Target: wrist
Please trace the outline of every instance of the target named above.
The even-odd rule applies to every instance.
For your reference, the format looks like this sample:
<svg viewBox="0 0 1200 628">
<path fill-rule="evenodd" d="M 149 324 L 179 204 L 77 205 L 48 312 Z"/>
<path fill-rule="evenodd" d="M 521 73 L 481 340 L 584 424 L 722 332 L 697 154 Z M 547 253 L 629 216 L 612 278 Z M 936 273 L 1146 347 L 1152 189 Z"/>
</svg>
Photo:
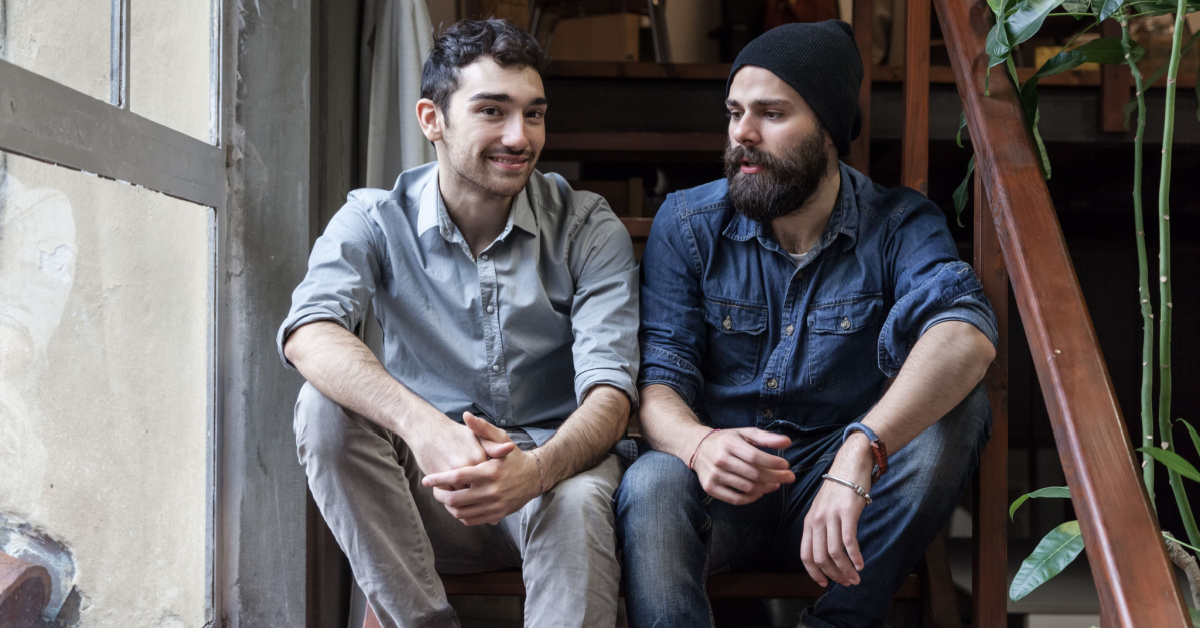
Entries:
<svg viewBox="0 0 1200 628">
<path fill-rule="evenodd" d="M 845 473 L 850 473 L 858 477 L 870 477 L 875 464 L 875 457 L 868 437 L 860 432 L 854 432 L 846 438 L 836 457 L 832 468 Z"/>
</svg>

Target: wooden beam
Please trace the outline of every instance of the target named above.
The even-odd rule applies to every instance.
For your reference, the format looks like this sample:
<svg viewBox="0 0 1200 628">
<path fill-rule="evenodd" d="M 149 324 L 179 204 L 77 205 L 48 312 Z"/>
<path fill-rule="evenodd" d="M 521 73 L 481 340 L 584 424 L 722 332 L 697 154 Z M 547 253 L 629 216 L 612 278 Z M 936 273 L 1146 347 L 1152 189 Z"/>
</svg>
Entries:
<svg viewBox="0 0 1200 628">
<path fill-rule="evenodd" d="M 1100 94 L 1098 112 L 1098 124 L 1100 132 L 1111 133 L 1122 133 L 1126 132 L 1124 112 L 1124 105 L 1130 101 L 1132 95 L 1133 79 L 1126 65 L 1102 64 L 1100 72 Z M 1105 37 L 1121 37 L 1121 26 L 1113 20 L 1105 20 L 1101 25 L 1101 34 Z"/>
</svg>

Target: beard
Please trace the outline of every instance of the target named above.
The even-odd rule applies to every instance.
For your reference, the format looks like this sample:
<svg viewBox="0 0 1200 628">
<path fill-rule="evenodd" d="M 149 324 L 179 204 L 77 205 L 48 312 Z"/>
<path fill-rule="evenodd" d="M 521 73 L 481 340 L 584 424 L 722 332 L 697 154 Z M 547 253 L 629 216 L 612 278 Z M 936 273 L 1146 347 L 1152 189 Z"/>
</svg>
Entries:
<svg viewBox="0 0 1200 628">
<path fill-rule="evenodd" d="M 829 158 L 824 145 L 824 131 L 819 127 L 780 157 L 762 150 L 727 142 L 724 158 L 724 170 L 728 181 L 729 197 L 735 210 L 748 218 L 764 224 L 798 210 L 817 190 L 828 168 Z M 741 173 L 741 167 L 743 160 L 762 167 L 760 172 L 753 174 Z"/>
</svg>

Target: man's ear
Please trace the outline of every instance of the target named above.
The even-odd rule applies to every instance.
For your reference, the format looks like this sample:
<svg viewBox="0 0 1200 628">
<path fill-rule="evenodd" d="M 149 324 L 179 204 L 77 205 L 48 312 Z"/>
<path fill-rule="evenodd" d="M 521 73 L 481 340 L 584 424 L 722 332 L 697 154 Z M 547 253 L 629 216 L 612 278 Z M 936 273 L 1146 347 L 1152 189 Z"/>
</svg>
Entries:
<svg viewBox="0 0 1200 628">
<path fill-rule="evenodd" d="M 422 98 L 416 104 L 415 112 L 423 133 L 430 142 L 435 142 L 441 140 L 443 136 L 444 119 L 439 114 L 436 104 L 431 100 L 427 98 Z"/>
</svg>

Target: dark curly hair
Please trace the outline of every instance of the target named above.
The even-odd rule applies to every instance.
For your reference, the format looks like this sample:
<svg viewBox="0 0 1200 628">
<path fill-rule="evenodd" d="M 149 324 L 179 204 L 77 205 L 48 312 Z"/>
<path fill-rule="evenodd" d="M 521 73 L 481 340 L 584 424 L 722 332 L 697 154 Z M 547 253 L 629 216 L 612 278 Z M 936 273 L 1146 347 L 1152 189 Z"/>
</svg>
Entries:
<svg viewBox="0 0 1200 628">
<path fill-rule="evenodd" d="M 445 113 L 452 93 L 458 89 L 459 70 L 483 56 L 491 57 L 500 67 L 530 67 L 543 74 L 549 62 L 533 36 L 504 20 L 492 18 L 480 20 L 466 20 L 458 22 L 443 31 L 436 37 L 433 48 L 423 67 L 421 97 L 432 100 L 438 108 Z"/>
</svg>

